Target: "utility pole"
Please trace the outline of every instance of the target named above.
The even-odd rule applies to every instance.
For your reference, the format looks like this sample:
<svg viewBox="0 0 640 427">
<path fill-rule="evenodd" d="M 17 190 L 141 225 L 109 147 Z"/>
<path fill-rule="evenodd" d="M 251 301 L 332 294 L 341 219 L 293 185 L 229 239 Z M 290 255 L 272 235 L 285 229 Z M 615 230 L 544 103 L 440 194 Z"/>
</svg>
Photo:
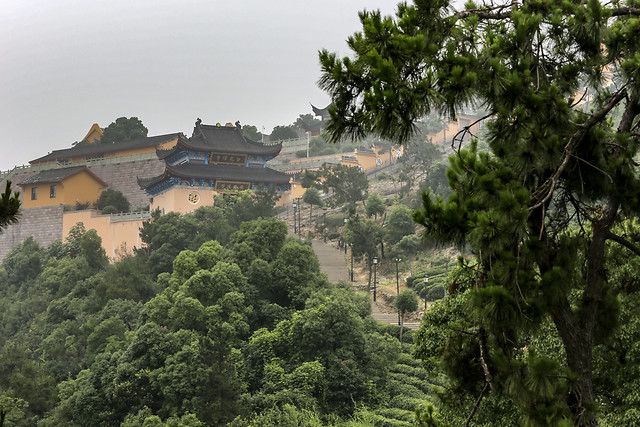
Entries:
<svg viewBox="0 0 640 427">
<path fill-rule="evenodd" d="M 400 258 L 395 258 L 396 270 L 396 275 L 397 293 L 397 297 L 399 297 L 399 281 L 398 264 L 403 260 Z M 400 317 L 400 313 L 398 310 L 398 324 L 399 326 L 401 321 Z"/>
<path fill-rule="evenodd" d="M 353 243 L 351 243 L 349 244 L 351 251 L 351 272 L 350 276 L 351 282 L 354 282 L 354 276 L 353 263 L 354 259 L 353 252 Z"/>
<path fill-rule="evenodd" d="M 293 206 L 293 210 L 294 228 L 294 235 L 297 234 L 296 217 L 297 204 L 294 198 Z"/>
<path fill-rule="evenodd" d="M 377 298 L 377 268 L 378 258 L 376 257 L 373 258 L 374 272 L 374 286 L 373 301 L 376 302 Z"/>
</svg>

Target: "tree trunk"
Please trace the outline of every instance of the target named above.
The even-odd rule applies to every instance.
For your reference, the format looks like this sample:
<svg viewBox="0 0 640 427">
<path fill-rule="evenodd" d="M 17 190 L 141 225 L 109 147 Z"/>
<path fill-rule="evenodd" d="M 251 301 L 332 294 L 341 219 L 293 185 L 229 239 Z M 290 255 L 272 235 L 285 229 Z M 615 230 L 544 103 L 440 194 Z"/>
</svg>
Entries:
<svg viewBox="0 0 640 427">
<path fill-rule="evenodd" d="M 566 295 L 560 298 L 551 291 L 543 289 L 543 293 L 550 310 L 551 315 L 566 352 L 568 368 L 579 378 L 569 391 L 567 402 L 574 416 L 573 422 L 577 426 L 598 426 L 597 414 L 594 407 L 592 367 L 593 355 L 593 338 L 598 308 L 603 297 L 604 280 L 605 245 L 609 229 L 615 218 L 618 207 L 617 203 L 609 201 L 604 209 L 600 219 L 592 222 L 592 233 L 589 247 L 586 253 L 587 258 L 583 296 L 579 304 L 579 309 L 575 314 Z M 541 277 L 559 263 L 554 261 L 557 255 L 551 247 L 551 243 L 543 229 L 541 241 L 545 249 L 539 252 L 538 261 Z"/>
<path fill-rule="evenodd" d="M 401 321 L 400 322 L 400 328 L 399 339 L 401 342 L 403 334 L 404 316 L 404 312 L 400 317 Z"/>
</svg>

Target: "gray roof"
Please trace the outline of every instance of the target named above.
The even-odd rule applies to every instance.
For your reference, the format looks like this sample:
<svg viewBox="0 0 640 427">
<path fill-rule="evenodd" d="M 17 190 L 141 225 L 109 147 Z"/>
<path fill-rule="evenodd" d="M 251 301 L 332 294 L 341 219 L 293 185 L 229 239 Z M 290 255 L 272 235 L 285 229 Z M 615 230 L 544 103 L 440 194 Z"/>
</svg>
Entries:
<svg viewBox="0 0 640 427">
<path fill-rule="evenodd" d="M 128 150 L 133 149 L 149 147 L 156 147 L 162 144 L 177 138 L 183 133 L 172 133 L 170 134 L 161 135 L 150 137 L 140 138 L 107 144 L 94 143 L 62 150 L 55 150 L 47 155 L 30 161 L 30 164 L 53 161 L 75 157 L 89 156 Z"/>
<path fill-rule="evenodd" d="M 103 185 L 108 186 L 105 182 L 92 172 L 85 166 L 75 166 L 77 167 L 72 167 L 56 169 L 44 170 L 26 179 L 18 184 L 20 186 L 32 184 L 47 183 L 56 183 L 61 182 L 65 179 L 73 175 L 81 172 L 85 170 Z"/>
<path fill-rule="evenodd" d="M 274 157 L 278 155 L 282 148 L 282 144 L 266 145 L 250 140 L 244 136 L 238 126 L 225 126 L 203 125 L 197 122 L 193 135 L 190 139 L 180 138 L 174 149 L 158 151 L 158 156 L 163 159 L 176 152 L 187 149 L 192 151 L 225 153 L 236 154 L 245 154 L 259 156 Z"/>
<path fill-rule="evenodd" d="M 185 164 L 173 166 L 167 165 L 164 173 L 158 176 L 146 179 L 138 178 L 138 183 L 141 188 L 147 188 L 162 181 L 166 178 L 175 177 L 187 179 L 224 180 L 281 185 L 289 183 L 289 176 L 281 172 L 268 168 L 258 168 L 228 165 L 201 164 L 185 163 Z"/>
</svg>

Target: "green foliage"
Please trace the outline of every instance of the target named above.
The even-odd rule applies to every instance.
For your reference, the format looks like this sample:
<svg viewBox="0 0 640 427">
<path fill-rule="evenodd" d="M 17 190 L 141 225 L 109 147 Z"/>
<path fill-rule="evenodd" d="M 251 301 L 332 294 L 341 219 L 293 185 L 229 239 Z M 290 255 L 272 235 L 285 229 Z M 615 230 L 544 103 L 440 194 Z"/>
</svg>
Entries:
<svg viewBox="0 0 640 427">
<path fill-rule="evenodd" d="M 241 224 L 259 217 L 270 217 L 273 213 L 274 195 L 272 191 L 265 190 L 264 192 L 241 192 L 236 195 L 227 195 L 218 199 L 215 206 L 199 208 L 191 214 L 181 215 L 172 212 L 162 216 L 159 211 L 154 212 L 151 219 L 144 222 L 140 232 L 141 241 L 145 244 L 151 270 L 155 275 L 165 272 L 171 272 L 174 258 L 184 249 L 196 250 L 205 242 L 213 239 L 225 244 L 235 229 L 242 228 Z"/>
<path fill-rule="evenodd" d="M 301 114 L 292 125 L 302 130 L 307 130 L 321 122 L 319 119 L 315 118 L 315 116 L 309 113 Z"/>
<path fill-rule="evenodd" d="M 451 312 L 455 330 L 467 332 L 440 337 L 453 351 L 429 352 L 423 356 L 442 360 L 448 375 L 461 383 L 467 406 L 475 405 L 481 390 L 489 389 L 489 405 L 497 395 L 517 405 L 524 423 L 535 425 L 597 425 L 601 401 L 610 401 L 607 393 L 596 387 L 594 358 L 621 314 L 614 277 L 608 267 L 610 241 L 640 254 L 633 236 L 612 232 L 623 223 L 638 218 L 640 181 L 635 161 L 640 141 L 635 129 L 640 109 L 637 65 L 640 49 L 636 32 L 640 14 L 636 2 L 603 4 L 596 1 L 565 2 L 554 0 L 543 2 L 533 1 L 516 4 L 468 3 L 464 12 L 452 11 L 449 2 L 422 2 L 399 6 L 395 17 L 384 17 L 378 12 L 361 12 L 362 31 L 348 39 L 354 57 L 342 58 L 323 50 L 320 54 L 322 69 L 321 86 L 329 92 L 334 103 L 326 133 L 332 141 L 374 133 L 401 143 L 409 140 L 419 119 L 434 111 L 453 118 L 475 104 L 486 108 L 486 151 L 477 150 L 477 140 L 451 157 L 447 177 L 452 193 L 446 198 L 423 194 L 423 208 L 414 215 L 428 241 L 469 247 L 478 261 L 467 273 L 465 299 L 469 315 Z M 523 352 L 537 338 L 538 329 L 548 315 L 554 325 L 551 334 L 562 343 L 562 351 L 553 353 Z M 426 339 L 418 345 L 431 348 Z"/>
<path fill-rule="evenodd" d="M 378 253 L 377 246 L 381 243 L 383 230 L 375 220 L 364 220 L 358 215 L 350 217 L 345 227 L 344 236 L 345 241 L 350 244 L 353 255 L 355 259 L 359 260 L 366 256 L 367 263 L 371 265 L 371 261 Z"/>
<path fill-rule="evenodd" d="M 405 253 L 410 254 L 415 253 L 422 247 L 420 238 L 414 234 L 406 235 L 396 244 L 396 248 L 401 251 Z"/>
<path fill-rule="evenodd" d="M 405 205 L 398 205 L 393 207 L 389 215 L 386 228 L 385 239 L 388 242 L 392 244 L 396 244 L 402 240 L 406 236 L 415 234 L 415 225 L 412 219 L 411 211 Z"/>
<path fill-rule="evenodd" d="M 118 118 L 103 130 L 103 134 L 100 140 L 100 144 L 107 144 L 146 137 L 148 133 L 148 129 L 143 124 L 141 120 L 136 117 L 127 118 L 125 117 Z"/>
<path fill-rule="evenodd" d="M 100 196 L 96 202 L 96 208 L 104 214 L 109 213 L 115 213 L 113 212 L 105 212 L 106 207 L 110 207 L 115 208 L 115 212 L 128 212 L 130 209 L 130 204 L 129 202 L 122 192 L 110 188 L 106 188 L 100 195 Z"/>
<path fill-rule="evenodd" d="M 317 189 L 313 188 L 308 188 L 303 195 L 303 201 L 311 206 L 310 208 L 309 217 L 311 221 L 312 209 L 314 205 L 321 207 L 323 206 L 322 198 L 320 193 Z"/>
<path fill-rule="evenodd" d="M 253 125 L 242 125 L 242 134 L 248 139 L 254 141 L 261 141 L 262 139 L 262 133 L 258 131 L 257 127 Z"/>
<path fill-rule="evenodd" d="M 11 185 L 11 181 L 7 180 L 5 189 L 0 198 L 0 230 L 6 227 L 6 226 L 17 222 L 21 203 L 19 199 L 19 193 L 12 191 Z"/>
<path fill-rule="evenodd" d="M 384 214 L 386 207 L 383 200 L 377 193 L 373 193 L 368 196 L 366 200 L 365 206 L 365 210 L 366 214 L 369 218 L 373 216 L 376 220 L 378 216 Z"/>
<path fill-rule="evenodd" d="M 293 126 L 275 126 L 272 131 L 270 135 L 270 141 L 277 141 L 289 139 L 293 139 L 298 138 L 298 134 Z"/>
<path fill-rule="evenodd" d="M 252 401 L 257 405 L 270 406 L 293 401 L 304 407 L 317 407 L 324 413 L 349 414 L 354 408 L 354 402 L 375 402 L 375 384 L 384 384 L 388 367 L 395 361 L 391 357 L 398 352 L 398 343 L 393 338 L 367 332 L 362 318 L 357 313 L 363 311 L 357 306 L 361 304 L 369 305 L 366 301 L 353 298 L 353 292 L 345 289 L 326 289 L 310 298 L 304 309 L 294 313 L 291 319 L 280 322 L 271 332 L 265 329 L 257 330 L 250 340 L 246 352 L 248 383 L 255 391 Z M 305 372 L 303 381 L 294 379 L 302 376 L 301 368 Z M 298 384 L 292 391 L 291 384 Z"/>
<path fill-rule="evenodd" d="M 332 198 L 333 205 L 349 204 L 350 213 L 355 213 L 355 204 L 360 201 L 363 202 L 363 207 L 368 193 L 368 181 L 366 176 L 362 170 L 357 167 L 347 166 L 341 164 L 330 167 L 324 164 L 318 172 L 318 176 L 322 178 L 322 186 L 326 193 L 333 191 Z"/>
</svg>

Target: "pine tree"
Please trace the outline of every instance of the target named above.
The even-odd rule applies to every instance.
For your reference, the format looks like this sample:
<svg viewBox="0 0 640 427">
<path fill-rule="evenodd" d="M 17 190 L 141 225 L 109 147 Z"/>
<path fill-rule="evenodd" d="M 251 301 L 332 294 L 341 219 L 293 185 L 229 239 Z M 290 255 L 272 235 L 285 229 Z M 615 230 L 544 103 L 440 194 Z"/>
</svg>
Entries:
<svg viewBox="0 0 640 427">
<path fill-rule="evenodd" d="M 452 138 L 453 154 L 447 175 L 453 194 L 446 200 L 423 194 L 423 208 L 413 218 L 423 226 L 426 238 L 468 246 L 476 256 L 469 286 L 449 291 L 468 292 L 469 324 L 449 338 L 468 343 L 458 357 L 468 357 L 457 373 L 476 385 L 466 390 L 481 395 L 473 411 L 488 393 L 511 397 L 532 424 L 553 424 L 567 422 L 587 426 L 597 425 L 598 390 L 594 389 L 593 349 L 602 343 L 602 325 L 613 329 L 617 313 L 611 300 L 616 298 L 606 267 L 608 246 L 619 245 L 640 256 L 639 238 L 615 233 L 615 226 L 639 215 L 640 182 L 634 158 L 638 152 L 640 101 L 640 2 L 632 0 L 604 5 L 595 0 L 467 3 L 467 10 L 455 11 L 447 0 L 417 0 L 415 5 L 400 4 L 395 18 L 381 16 L 379 12 L 361 12 L 363 31 L 347 39 L 354 56 L 341 59 L 325 50 L 320 52 L 322 70 L 321 85 L 334 99 L 327 134 L 333 140 L 372 133 L 404 143 L 411 137 L 416 121 L 432 111 L 454 118 L 465 108 L 482 106 L 489 152 L 479 152 L 475 144 L 464 150 L 460 146 L 470 126 Z M 551 321 L 565 354 L 530 351 L 541 324 Z M 478 375 L 463 374 L 462 369 L 474 370 Z M 429 338 L 421 334 L 422 346 Z"/>
</svg>

